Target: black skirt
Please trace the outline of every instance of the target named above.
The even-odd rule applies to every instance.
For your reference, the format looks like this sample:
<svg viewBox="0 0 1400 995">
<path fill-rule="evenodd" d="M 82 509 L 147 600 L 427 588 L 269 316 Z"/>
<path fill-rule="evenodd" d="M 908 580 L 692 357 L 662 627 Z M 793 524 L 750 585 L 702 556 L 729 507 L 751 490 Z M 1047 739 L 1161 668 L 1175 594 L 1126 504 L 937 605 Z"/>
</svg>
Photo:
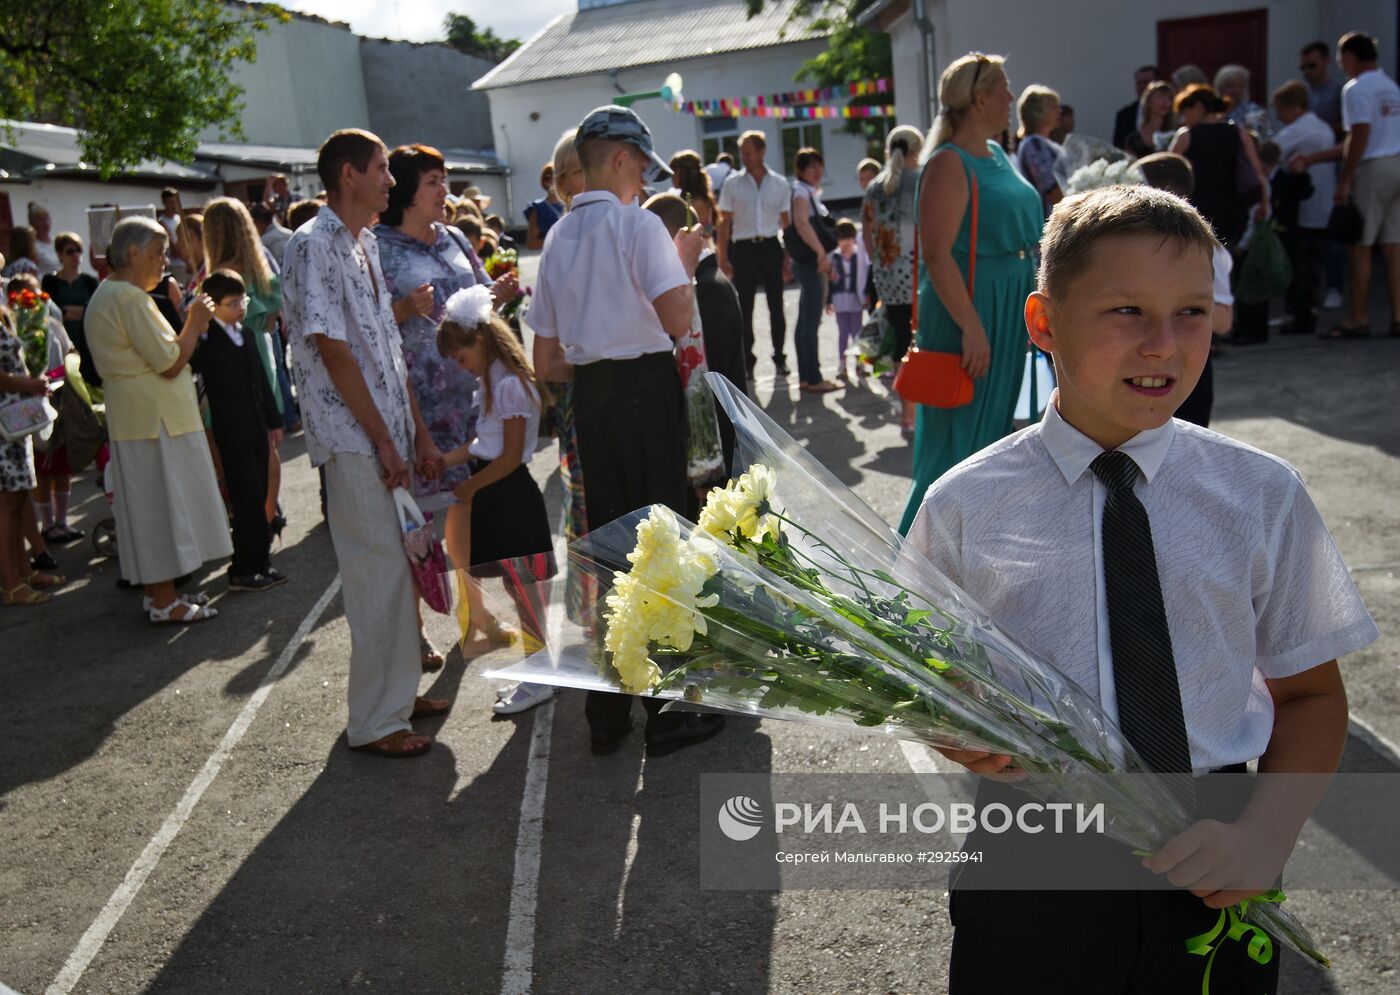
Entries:
<svg viewBox="0 0 1400 995">
<path fill-rule="evenodd" d="M 538 581 L 553 576 L 557 573 L 553 550 L 553 541 L 543 496 L 523 462 L 511 474 L 473 494 L 471 521 L 471 575 L 481 577 L 500 577 L 512 572 L 524 571 Z M 484 469 L 490 461 L 472 460 L 471 468 L 474 475 Z M 502 562 L 524 559 L 524 563 L 506 564 Z"/>
</svg>

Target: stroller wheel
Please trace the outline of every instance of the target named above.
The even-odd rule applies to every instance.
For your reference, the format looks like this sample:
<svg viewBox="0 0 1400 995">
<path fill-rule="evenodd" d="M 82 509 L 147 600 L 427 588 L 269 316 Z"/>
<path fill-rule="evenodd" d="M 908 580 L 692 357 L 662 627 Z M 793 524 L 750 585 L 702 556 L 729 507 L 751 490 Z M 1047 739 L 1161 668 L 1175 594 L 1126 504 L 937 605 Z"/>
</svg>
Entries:
<svg viewBox="0 0 1400 995">
<path fill-rule="evenodd" d="M 94 527 L 92 535 L 92 544 L 97 554 L 105 558 L 111 558 L 117 556 L 117 540 L 114 520 L 110 519 L 99 523 Z"/>
</svg>

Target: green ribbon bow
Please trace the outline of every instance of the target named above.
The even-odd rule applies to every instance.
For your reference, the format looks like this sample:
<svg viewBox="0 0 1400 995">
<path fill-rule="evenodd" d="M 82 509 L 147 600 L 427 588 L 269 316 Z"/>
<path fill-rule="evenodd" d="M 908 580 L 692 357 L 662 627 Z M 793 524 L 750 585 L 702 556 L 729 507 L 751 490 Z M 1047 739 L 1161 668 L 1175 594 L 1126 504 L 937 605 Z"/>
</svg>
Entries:
<svg viewBox="0 0 1400 995">
<path fill-rule="evenodd" d="M 1273 941 L 1264 930 L 1242 920 L 1251 903 L 1279 903 L 1285 900 L 1284 891 L 1273 889 L 1221 910 L 1218 921 L 1211 930 L 1186 940 L 1185 945 L 1188 953 L 1208 957 L 1202 983 L 1202 995 L 1209 995 L 1210 976 L 1214 958 L 1221 944 L 1229 940 L 1240 940 L 1249 935 L 1245 953 L 1255 962 L 1262 965 L 1269 963 L 1273 956 Z M 1217 939 L 1228 926 L 1228 933 L 1218 944 Z"/>
</svg>

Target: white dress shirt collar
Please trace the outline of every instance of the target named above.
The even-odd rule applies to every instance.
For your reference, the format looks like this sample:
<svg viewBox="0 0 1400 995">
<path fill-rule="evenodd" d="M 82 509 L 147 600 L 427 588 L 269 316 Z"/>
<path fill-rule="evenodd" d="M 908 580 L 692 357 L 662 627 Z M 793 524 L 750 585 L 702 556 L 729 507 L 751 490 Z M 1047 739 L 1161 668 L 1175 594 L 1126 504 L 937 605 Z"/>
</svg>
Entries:
<svg viewBox="0 0 1400 995">
<path fill-rule="evenodd" d="M 1041 428 L 1041 436 L 1052 458 L 1068 483 L 1073 484 L 1088 469 L 1095 458 L 1105 451 L 1100 445 L 1086 436 L 1064 419 L 1057 410 L 1058 396 L 1057 390 L 1046 409 Z M 1134 459 L 1149 484 L 1161 467 L 1176 432 L 1174 419 L 1170 419 L 1161 427 L 1141 432 L 1117 448 Z"/>
<path fill-rule="evenodd" d="M 591 203 L 600 202 L 622 205 L 620 199 L 610 191 L 602 190 L 593 190 L 579 194 L 574 197 L 571 204 L 571 209 L 576 209 Z"/>
</svg>

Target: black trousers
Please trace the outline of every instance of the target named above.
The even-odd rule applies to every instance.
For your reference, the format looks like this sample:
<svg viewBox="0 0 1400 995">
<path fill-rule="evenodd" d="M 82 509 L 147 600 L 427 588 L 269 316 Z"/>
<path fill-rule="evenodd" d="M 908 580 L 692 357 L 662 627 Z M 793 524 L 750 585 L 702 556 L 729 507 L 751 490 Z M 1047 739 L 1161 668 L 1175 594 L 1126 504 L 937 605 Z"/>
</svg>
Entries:
<svg viewBox="0 0 1400 995">
<path fill-rule="evenodd" d="M 738 292 L 743 322 L 744 344 L 750 375 L 756 363 L 753 318 L 756 291 L 762 285 L 768 305 L 772 346 L 772 356 L 775 362 L 785 363 L 786 326 L 783 308 L 783 248 L 778 239 L 773 237 L 758 242 L 731 240 L 728 258 L 734 271 L 733 282 Z"/>
<path fill-rule="evenodd" d="M 591 528 L 601 527 L 630 512 L 654 504 L 662 504 L 683 515 L 687 507 L 686 452 L 688 429 L 682 390 L 673 355 L 665 351 L 630 360 L 596 362 L 576 367 L 573 394 L 575 423 L 588 519 Z M 584 711 L 593 735 L 614 736 L 625 730 L 631 709 L 632 696 L 594 691 L 588 693 Z M 659 719 L 656 713 L 665 702 L 643 698 L 652 722 Z"/>
<path fill-rule="evenodd" d="M 897 363 L 902 360 L 912 341 L 912 305 L 896 305 L 886 304 L 885 317 L 893 333 L 895 341 L 895 349 L 893 360 Z"/>
<path fill-rule="evenodd" d="M 229 569 L 230 576 L 241 577 L 264 571 L 269 567 L 270 536 L 265 507 L 268 490 L 269 446 L 266 432 L 220 432 L 216 426 L 214 437 L 221 459 L 231 515 L 233 554 Z"/>
<path fill-rule="evenodd" d="M 1316 317 L 1313 310 L 1319 303 L 1328 242 L 1326 229 L 1311 229 L 1294 226 L 1283 233 L 1282 240 L 1293 268 L 1293 278 L 1286 293 L 1285 302 L 1286 309 L 1299 330 L 1309 330 L 1316 326 Z"/>
<path fill-rule="evenodd" d="M 1179 995 L 1200 991 L 1207 958 L 1186 952 L 1185 939 L 1211 931 L 1221 915 L 1185 890 L 978 890 L 978 873 L 1014 874 L 1017 880 L 1061 883 L 1079 867 L 1121 867 L 1125 882 L 1134 874 L 1155 879 L 1123 845 L 1098 836 L 1040 836 L 1031 841 L 1015 830 L 995 836 L 979 829 L 969 834 L 964 849 L 984 854 L 982 864 L 959 864 L 950 892 L 950 917 L 954 928 L 949 995 L 983 995 L 990 992 L 1036 992 L 1051 995 Z M 1277 992 L 1280 943 L 1274 940 L 1274 956 L 1263 966 L 1246 957 L 1246 941 L 1220 942 L 1211 969 L 1211 991 L 1237 995 L 1262 995 Z M 1222 781 L 1220 774 L 1197 780 L 1200 816 L 1234 821 L 1245 797 L 1236 779 L 1247 776 L 1237 764 Z M 1032 797 L 1009 786 L 983 780 L 977 794 L 977 808 L 996 802 L 1015 808 Z"/>
</svg>

